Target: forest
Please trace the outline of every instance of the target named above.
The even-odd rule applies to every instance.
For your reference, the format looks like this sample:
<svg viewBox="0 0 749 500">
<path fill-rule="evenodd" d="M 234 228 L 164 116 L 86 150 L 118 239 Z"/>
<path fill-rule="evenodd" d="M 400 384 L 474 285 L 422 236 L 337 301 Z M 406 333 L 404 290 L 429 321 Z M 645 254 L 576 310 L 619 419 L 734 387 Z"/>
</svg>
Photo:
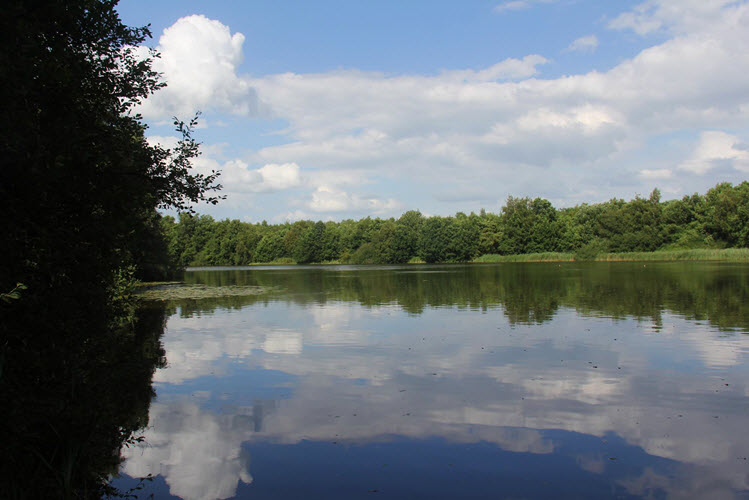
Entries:
<svg viewBox="0 0 749 500">
<path fill-rule="evenodd" d="M 509 197 L 499 213 L 486 212 L 426 217 L 418 211 L 408 211 L 396 219 L 367 218 L 334 222 L 303 220 L 284 224 L 248 223 L 228 219 L 217 221 L 207 215 L 179 214 L 178 218 L 163 216 L 161 225 L 168 255 L 162 258 L 176 267 L 195 266 L 244 265 L 252 263 L 306 263 L 397 264 L 415 261 L 430 263 L 451 262 L 466 262 L 486 254 L 513 255 L 548 252 L 574 253 L 576 259 L 588 260 L 603 252 L 647 252 L 664 250 L 749 247 L 749 182 L 745 181 L 735 186 L 730 183 L 720 183 L 703 194 L 696 194 L 664 202 L 657 188 L 646 198 L 638 196 L 631 200 L 613 199 L 606 202 L 557 209 L 545 198 Z"/>
</svg>

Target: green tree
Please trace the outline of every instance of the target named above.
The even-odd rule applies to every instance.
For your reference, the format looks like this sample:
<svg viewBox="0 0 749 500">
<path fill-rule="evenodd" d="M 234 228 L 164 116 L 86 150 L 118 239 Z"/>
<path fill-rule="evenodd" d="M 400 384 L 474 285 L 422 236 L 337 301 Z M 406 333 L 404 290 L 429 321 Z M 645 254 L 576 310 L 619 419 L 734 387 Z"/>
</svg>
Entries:
<svg viewBox="0 0 749 500">
<path fill-rule="evenodd" d="M 660 247 L 663 242 L 663 234 L 661 224 L 661 215 L 660 194 L 656 188 L 648 199 L 637 196 L 628 203 L 623 200 L 613 200 L 601 205 L 601 210 L 596 218 L 597 226 L 595 236 L 608 241 L 609 250 L 616 252 L 652 251 Z"/>
<path fill-rule="evenodd" d="M 342 251 L 341 248 L 339 225 L 332 221 L 330 221 L 325 223 L 321 246 L 320 261 L 330 261 L 339 259 Z"/>
<path fill-rule="evenodd" d="M 300 237 L 295 246 L 293 257 L 296 262 L 302 264 L 307 263 L 318 262 L 322 261 L 323 238 L 325 231 L 325 223 L 318 221 L 304 232 Z"/>
<path fill-rule="evenodd" d="M 293 223 L 285 234 L 284 239 L 284 246 L 286 255 L 292 257 L 295 253 L 297 244 L 300 238 L 314 223 L 312 221 L 302 220 Z"/>
<path fill-rule="evenodd" d="M 219 244 L 214 238 L 214 231 L 215 221 L 210 215 L 197 215 L 192 218 L 189 244 L 185 251 L 190 258 L 185 260 L 185 265 L 191 265 L 195 266 L 210 265 L 214 264 L 214 254 L 217 252 Z"/>
<path fill-rule="evenodd" d="M 700 221 L 701 210 L 704 205 L 704 199 L 696 193 L 692 195 L 686 195 L 681 199 L 664 202 L 662 209 L 662 223 L 664 239 L 664 243 L 668 244 L 673 248 L 700 248 L 708 245 L 704 228 Z"/>
<path fill-rule="evenodd" d="M 448 228 L 449 242 L 447 250 L 447 260 L 458 262 L 462 262 L 469 261 L 478 256 L 479 240 L 479 236 L 478 221 L 475 215 L 473 217 L 469 217 L 462 213 L 458 213 L 454 219 L 451 218 Z"/>
<path fill-rule="evenodd" d="M 499 242 L 500 253 L 507 254 L 519 254 L 535 252 L 555 251 L 558 247 L 560 227 L 556 222 L 556 211 L 549 201 L 544 199 L 517 198 L 510 196 L 502 210 L 502 217 L 503 239 Z"/>
<path fill-rule="evenodd" d="M 398 263 L 395 251 L 395 239 L 397 231 L 397 226 L 394 220 L 391 219 L 383 223 L 377 232 L 373 237 L 371 244 L 374 247 L 376 256 L 376 263 L 382 263 L 391 264 Z"/>
<path fill-rule="evenodd" d="M 482 209 L 478 222 L 479 236 L 478 246 L 479 250 L 479 254 L 498 254 L 500 250 L 500 243 L 503 237 L 501 219 L 499 215 L 487 212 Z"/>
<path fill-rule="evenodd" d="M 704 223 L 705 231 L 715 239 L 722 241 L 731 246 L 738 246 L 745 247 L 749 246 L 749 182 L 745 181 L 735 187 L 730 183 L 722 183 L 709 190 L 704 197 Z"/>
<path fill-rule="evenodd" d="M 418 211 L 411 210 L 404 213 L 401 216 L 396 222 L 396 227 L 391 241 L 392 249 L 392 253 L 391 257 L 392 263 L 407 263 L 412 257 L 417 256 L 419 232 L 424 220 L 422 214 Z"/>
<path fill-rule="evenodd" d="M 449 221 L 445 218 L 437 216 L 426 218 L 420 229 L 418 243 L 419 255 L 425 262 L 430 263 L 443 262 L 447 260 L 449 243 L 448 232 Z"/>
<path fill-rule="evenodd" d="M 284 244 L 284 237 L 280 232 L 274 231 L 266 234 L 261 238 L 257 245 L 255 253 L 255 257 L 258 262 L 270 262 L 284 256 L 285 249 Z"/>
<path fill-rule="evenodd" d="M 256 249 L 260 239 L 257 229 L 251 224 L 243 223 L 240 228 L 237 237 L 237 242 L 233 258 L 232 265 L 248 265 L 255 261 Z"/>
<path fill-rule="evenodd" d="M 557 216 L 557 211 L 548 200 L 540 198 L 536 198 L 531 201 L 529 206 L 532 216 L 531 237 L 526 251 L 530 253 L 539 252 L 551 252 L 558 251 L 560 246 L 561 232 L 562 226 L 558 223 Z"/>
</svg>

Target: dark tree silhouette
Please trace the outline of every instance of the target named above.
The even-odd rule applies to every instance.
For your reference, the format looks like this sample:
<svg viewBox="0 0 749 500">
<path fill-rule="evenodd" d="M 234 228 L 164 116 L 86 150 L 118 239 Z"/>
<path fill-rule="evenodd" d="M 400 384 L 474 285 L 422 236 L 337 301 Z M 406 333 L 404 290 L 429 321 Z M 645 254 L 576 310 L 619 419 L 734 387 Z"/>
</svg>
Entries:
<svg viewBox="0 0 749 500">
<path fill-rule="evenodd" d="M 174 122 L 183 139 L 173 151 L 148 145 L 144 136 L 145 128 L 135 106 L 162 86 L 149 58 L 139 57 L 137 48 L 150 34 L 148 28 L 131 28 L 121 23 L 112 0 L 6 0 L 0 7 L 0 132 L 0 208 L 3 214 L 0 230 L 0 378 L 0 431 L 5 437 L 1 446 L 3 497 L 52 498 L 98 495 L 107 470 L 92 470 L 87 466 L 106 456 L 116 459 L 119 446 L 143 418 L 131 422 L 125 413 L 134 400 L 121 390 L 122 377 L 108 384 L 105 375 L 121 361 L 146 349 L 135 334 L 136 316 L 122 293 L 133 275 L 145 277 L 163 275 L 169 268 L 157 208 L 174 207 L 183 211 L 199 201 L 216 202 L 216 173 L 201 176 L 190 171 L 190 161 L 198 155 L 198 145 L 190 135 L 195 122 Z M 134 383 L 147 394 L 154 362 L 146 362 L 143 369 L 132 373 Z M 117 407 L 117 411 L 83 409 L 86 400 L 98 398 Z M 120 395 L 121 406 L 115 397 L 104 397 L 107 390 Z M 142 394 L 134 396 L 142 405 Z M 104 447 L 88 446 L 96 441 Z"/>
</svg>

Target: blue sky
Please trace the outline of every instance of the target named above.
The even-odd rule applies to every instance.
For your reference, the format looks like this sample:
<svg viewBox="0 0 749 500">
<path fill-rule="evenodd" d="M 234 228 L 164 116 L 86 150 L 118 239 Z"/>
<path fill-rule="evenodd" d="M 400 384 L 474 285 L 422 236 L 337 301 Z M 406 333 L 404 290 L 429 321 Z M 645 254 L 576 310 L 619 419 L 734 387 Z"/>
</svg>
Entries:
<svg viewBox="0 0 749 500">
<path fill-rule="evenodd" d="M 122 0 L 117 10 L 128 25 L 151 24 L 154 37 L 148 44 L 162 54 L 155 64 L 168 86 L 149 99 L 140 110 L 150 127 L 151 140 L 172 144 L 171 116 L 187 119 L 197 110 L 203 112 L 197 137 L 203 144 L 203 156 L 195 163 L 198 170 L 220 169 L 227 200 L 215 207 L 197 207 L 200 212 L 248 221 L 323 220 L 397 215 L 409 209 L 443 215 L 480 210 L 499 211 L 508 195 L 548 198 L 558 207 L 647 194 L 658 186 L 665 200 L 703 191 L 721 181 L 740 182 L 749 177 L 749 29 L 749 6 L 745 0 L 662 0 L 606 2 L 584 0 L 309 2 L 215 2 Z"/>
</svg>

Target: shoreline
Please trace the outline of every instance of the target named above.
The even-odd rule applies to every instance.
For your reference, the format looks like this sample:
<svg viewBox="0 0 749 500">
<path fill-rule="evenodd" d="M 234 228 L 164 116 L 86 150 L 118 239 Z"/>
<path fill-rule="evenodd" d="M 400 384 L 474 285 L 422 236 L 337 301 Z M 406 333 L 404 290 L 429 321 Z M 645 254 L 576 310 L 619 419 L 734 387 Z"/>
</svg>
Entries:
<svg viewBox="0 0 749 500">
<path fill-rule="evenodd" d="M 495 263 L 538 263 L 571 262 L 698 262 L 713 262 L 744 263 L 749 262 L 749 248 L 731 248 L 727 249 L 699 249 L 677 250 L 662 250 L 651 252 L 638 252 L 602 253 L 591 259 L 576 259 L 574 253 L 553 252 L 509 255 L 485 254 L 470 261 L 460 262 L 442 262 L 433 264 L 472 264 Z M 188 266 L 185 270 L 191 270 L 226 267 L 230 268 L 268 266 L 302 266 L 288 259 L 263 263 L 258 262 L 240 265 L 220 265 Z M 306 266 L 357 265 L 392 265 L 390 264 L 349 264 L 339 261 L 328 261 L 318 263 L 302 264 Z M 409 262 L 401 265 L 427 265 L 424 261 L 413 259 Z"/>
<path fill-rule="evenodd" d="M 546 253 L 511 255 L 501 255 L 489 254 L 481 256 L 471 261 L 477 263 L 526 262 L 661 262 L 682 262 L 686 261 L 699 262 L 731 262 L 738 263 L 749 262 L 749 248 L 730 248 L 728 249 L 697 249 L 675 250 L 661 250 L 650 252 L 603 252 L 590 259 L 576 259 L 574 253 Z"/>
</svg>

